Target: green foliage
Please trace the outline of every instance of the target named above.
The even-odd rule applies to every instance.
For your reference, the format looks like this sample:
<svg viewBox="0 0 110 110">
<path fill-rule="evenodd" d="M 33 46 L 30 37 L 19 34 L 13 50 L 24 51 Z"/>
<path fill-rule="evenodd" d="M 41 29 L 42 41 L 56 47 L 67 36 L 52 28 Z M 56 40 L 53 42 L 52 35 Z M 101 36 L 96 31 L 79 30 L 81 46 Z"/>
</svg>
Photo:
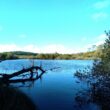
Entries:
<svg viewBox="0 0 110 110">
<path fill-rule="evenodd" d="M 88 59 L 96 59 L 95 52 L 86 52 L 88 53 L 84 53 L 70 54 L 60 54 L 56 53 L 52 54 L 39 54 L 35 57 L 38 59 L 67 59 L 65 60 L 74 59 L 81 59 L 79 60 Z"/>
<path fill-rule="evenodd" d="M 0 57 L 1 60 L 12 59 L 17 59 L 18 57 L 17 56 L 12 54 L 13 53 L 7 52 L 3 53 L 2 54 L 1 52 Z"/>
<path fill-rule="evenodd" d="M 98 46 L 97 45 L 94 55 L 95 53 L 96 58 L 102 59 L 101 58 L 101 57 L 103 54 L 102 49 L 103 51 L 104 45 L 102 44 Z"/>
<path fill-rule="evenodd" d="M 81 80 L 82 80 L 82 79 L 88 83 L 89 87 L 91 87 L 90 98 L 94 102 L 95 102 L 101 106 L 101 110 L 110 110 L 110 31 L 108 32 L 106 32 L 107 37 L 108 37 L 105 41 L 104 45 L 100 46 L 97 50 L 95 54 L 99 54 L 99 58 L 101 59 L 97 60 L 94 61 L 92 69 L 89 69 L 89 73 L 88 70 L 84 70 L 80 71 L 82 70 L 76 72 L 75 75 L 76 76 Z"/>
<path fill-rule="evenodd" d="M 43 54 L 42 53 L 40 54 L 28 52 L 16 51 L 14 52 L 5 52 L 0 54 L 0 59 L 13 59 L 17 58 L 22 59 L 54 59 L 52 60 L 57 59 L 64 59 L 68 60 L 71 59 L 69 60 L 73 59 L 77 59 L 81 60 L 86 59 L 97 59 L 96 54 L 95 56 L 95 51 L 91 52 L 82 53 L 72 54 L 60 54 L 58 53 L 46 54 L 47 53 Z"/>
<path fill-rule="evenodd" d="M 10 52 L 13 54 L 18 55 L 36 55 L 36 53 L 29 52 L 19 51 Z"/>
<path fill-rule="evenodd" d="M 108 32 L 106 32 L 107 37 L 108 37 L 105 41 L 105 42 L 101 51 L 102 51 L 102 54 L 100 56 L 101 60 L 97 65 L 97 62 L 95 66 L 94 67 L 94 71 L 96 67 L 97 70 L 97 66 L 100 65 L 101 66 L 99 70 L 97 71 L 103 70 L 104 75 L 106 75 L 110 74 L 110 31 Z"/>
<path fill-rule="evenodd" d="M 73 59 L 77 59 L 81 60 L 86 59 L 97 59 L 95 55 L 95 51 L 91 52 L 82 53 L 72 54 L 60 54 L 56 53 L 52 54 L 39 54 L 35 57 L 38 59 L 64 59 L 68 60 L 71 59 L 69 60 Z"/>
<path fill-rule="evenodd" d="M 56 53 L 54 54 L 39 54 L 35 57 L 38 59 L 53 59 L 53 60 L 57 58 L 59 55 L 60 54 Z"/>
</svg>

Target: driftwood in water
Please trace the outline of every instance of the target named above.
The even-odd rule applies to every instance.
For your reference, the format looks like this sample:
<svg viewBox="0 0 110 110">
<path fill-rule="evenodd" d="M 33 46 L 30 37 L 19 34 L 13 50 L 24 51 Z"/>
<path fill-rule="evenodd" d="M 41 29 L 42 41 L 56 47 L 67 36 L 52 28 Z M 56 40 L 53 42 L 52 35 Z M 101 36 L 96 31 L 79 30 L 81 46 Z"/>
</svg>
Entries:
<svg viewBox="0 0 110 110">
<path fill-rule="evenodd" d="M 18 71 L 11 74 L 0 74 L 1 78 L 0 76 L 0 84 L 4 84 L 9 85 L 11 83 L 16 83 L 20 82 L 24 83 L 22 82 L 33 81 L 41 78 L 42 76 L 46 71 L 42 69 L 42 67 L 37 66 L 33 66 L 25 69 L 23 67 L 23 69 Z M 26 75 L 29 77 L 23 78 L 19 78 L 20 75 L 24 76 Z M 16 79 L 14 79 L 14 77 L 19 77 Z M 39 70 L 40 72 L 38 75 Z M 28 74 L 25 74 L 26 73 Z"/>
<path fill-rule="evenodd" d="M 5 78 L 9 79 L 22 74 L 28 72 L 30 72 L 31 76 L 34 72 L 35 69 L 37 73 L 38 69 L 39 70 L 43 73 L 45 72 L 41 67 L 37 66 L 32 66 L 32 67 L 25 69 L 23 68 L 22 70 L 15 72 L 11 74 L 7 74 L 9 75 L 5 74 L 4 73 L 3 78 Z"/>
<path fill-rule="evenodd" d="M 11 83 L 17 83 L 21 82 L 22 83 L 30 81 L 34 81 L 42 78 L 42 75 L 47 71 L 45 70 L 40 66 L 34 66 L 33 64 L 33 66 L 26 68 L 24 68 L 16 72 L 9 74 L 5 74 L 1 73 L 0 76 L 0 85 L 9 85 Z M 48 69 L 52 71 L 59 68 L 60 67 L 58 67 L 54 68 Z M 14 78 L 17 77 L 17 79 Z"/>
</svg>

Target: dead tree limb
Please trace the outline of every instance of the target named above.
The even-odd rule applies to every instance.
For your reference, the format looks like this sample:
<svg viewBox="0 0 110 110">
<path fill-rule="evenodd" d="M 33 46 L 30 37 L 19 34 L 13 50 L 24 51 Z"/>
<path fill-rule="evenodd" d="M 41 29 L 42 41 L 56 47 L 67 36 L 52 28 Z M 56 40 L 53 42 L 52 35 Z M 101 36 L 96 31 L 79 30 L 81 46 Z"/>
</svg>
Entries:
<svg viewBox="0 0 110 110">
<path fill-rule="evenodd" d="M 37 66 L 32 66 L 32 67 L 25 69 L 23 69 L 19 71 L 15 72 L 11 74 L 4 74 L 3 77 L 9 79 L 22 74 L 28 72 L 33 73 L 35 69 L 37 73 L 38 69 L 39 70 L 43 73 L 45 72 L 41 67 Z"/>
<path fill-rule="evenodd" d="M 42 69 L 42 67 L 37 66 L 34 66 L 24 69 L 21 70 L 13 73 L 11 74 L 0 74 L 1 78 L 0 79 L 0 84 L 4 84 L 9 85 L 9 83 L 15 83 L 20 82 L 33 81 L 39 79 L 46 71 Z M 19 76 L 24 74 L 27 73 L 29 74 L 27 75 L 32 77 L 24 78 L 26 79 L 20 78 L 19 77 Z M 18 79 L 11 79 L 15 77 L 18 76 Z M 38 71 L 42 72 L 38 75 Z M 34 75 L 32 74 L 36 74 L 36 78 Z"/>
<path fill-rule="evenodd" d="M 11 74 L 0 74 L 1 78 L 0 76 L 0 84 L 10 85 L 8 84 L 12 83 L 17 83 L 21 82 L 22 83 L 30 81 L 34 81 L 40 79 L 44 73 L 48 71 L 49 70 L 45 70 L 41 67 L 37 66 L 32 66 L 30 67 L 25 69 L 24 67 L 23 69 L 18 71 Z M 52 71 L 59 68 L 60 67 L 58 67 L 54 68 L 48 69 Z M 29 76 L 26 78 L 22 78 L 24 77 L 20 78 L 18 78 L 22 75 L 23 76 L 27 76 L 25 75 Z M 14 79 L 14 77 L 19 77 L 16 79 Z M 40 72 L 38 75 L 39 70 Z"/>
</svg>

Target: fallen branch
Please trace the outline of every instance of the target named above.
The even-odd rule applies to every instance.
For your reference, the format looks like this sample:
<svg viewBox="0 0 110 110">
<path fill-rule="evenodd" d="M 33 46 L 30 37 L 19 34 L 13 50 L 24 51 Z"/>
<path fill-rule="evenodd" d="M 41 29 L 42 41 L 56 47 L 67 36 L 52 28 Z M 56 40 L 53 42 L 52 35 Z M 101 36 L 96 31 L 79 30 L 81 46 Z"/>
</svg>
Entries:
<svg viewBox="0 0 110 110">
<path fill-rule="evenodd" d="M 33 66 L 25 69 L 24 67 L 23 69 L 18 71 L 11 74 L 5 74 L 1 73 L 0 76 L 1 76 L 0 80 L 0 84 L 10 85 L 8 84 L 13 83 L 17 83 L 21 82 L 22 83 L 30 81 L 34 81 L 40 79 L 41 79 L 42 75 L 46 72 L 50 70 L 52 71 L 59 68 L 60 67 L 53 68 L 46 70 L 45 70 L 40 66 L 41 67 L 37 66 Z M 14 79 L 15 77 L 19 77 L 17 78 L 19 79 Z M 27 76 L 27 78 L 23 78 L 23 77 Z M 22 78 L 18 78 L 20 77 L 22 77 Z"/>
</svg>

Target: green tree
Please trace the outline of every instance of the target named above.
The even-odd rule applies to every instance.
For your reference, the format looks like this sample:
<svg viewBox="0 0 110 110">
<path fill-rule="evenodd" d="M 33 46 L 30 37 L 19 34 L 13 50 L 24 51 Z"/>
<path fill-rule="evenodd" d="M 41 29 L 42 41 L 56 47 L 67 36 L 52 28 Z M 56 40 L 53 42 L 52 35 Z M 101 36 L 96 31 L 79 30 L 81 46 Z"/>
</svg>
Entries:
<svg viewBox="0 0 110 110">
<path fill-rule="evenodd" d="M 101 109 L 102 110 L 110 110 L 110 31 L 108 32 L 106 32 L 107 38 L 105 41 L 104 45 L 100 48 L 100 53 L 101 53 L 99 57 L 101 58 L 99 60 L 94 61 L 92 69 L 91 70 L 90 68 L 88 73 L 88 69 L 86 69 L 82 71 L 78 71 L 74 74 L 80 79 L 84 79 L 87 83 L 88 82 L 89 87 L 91 87 L 91 91 L 90 100 L 91 98 L 93 102 L 95 102 L 100 105 Z"/>
</svg>

